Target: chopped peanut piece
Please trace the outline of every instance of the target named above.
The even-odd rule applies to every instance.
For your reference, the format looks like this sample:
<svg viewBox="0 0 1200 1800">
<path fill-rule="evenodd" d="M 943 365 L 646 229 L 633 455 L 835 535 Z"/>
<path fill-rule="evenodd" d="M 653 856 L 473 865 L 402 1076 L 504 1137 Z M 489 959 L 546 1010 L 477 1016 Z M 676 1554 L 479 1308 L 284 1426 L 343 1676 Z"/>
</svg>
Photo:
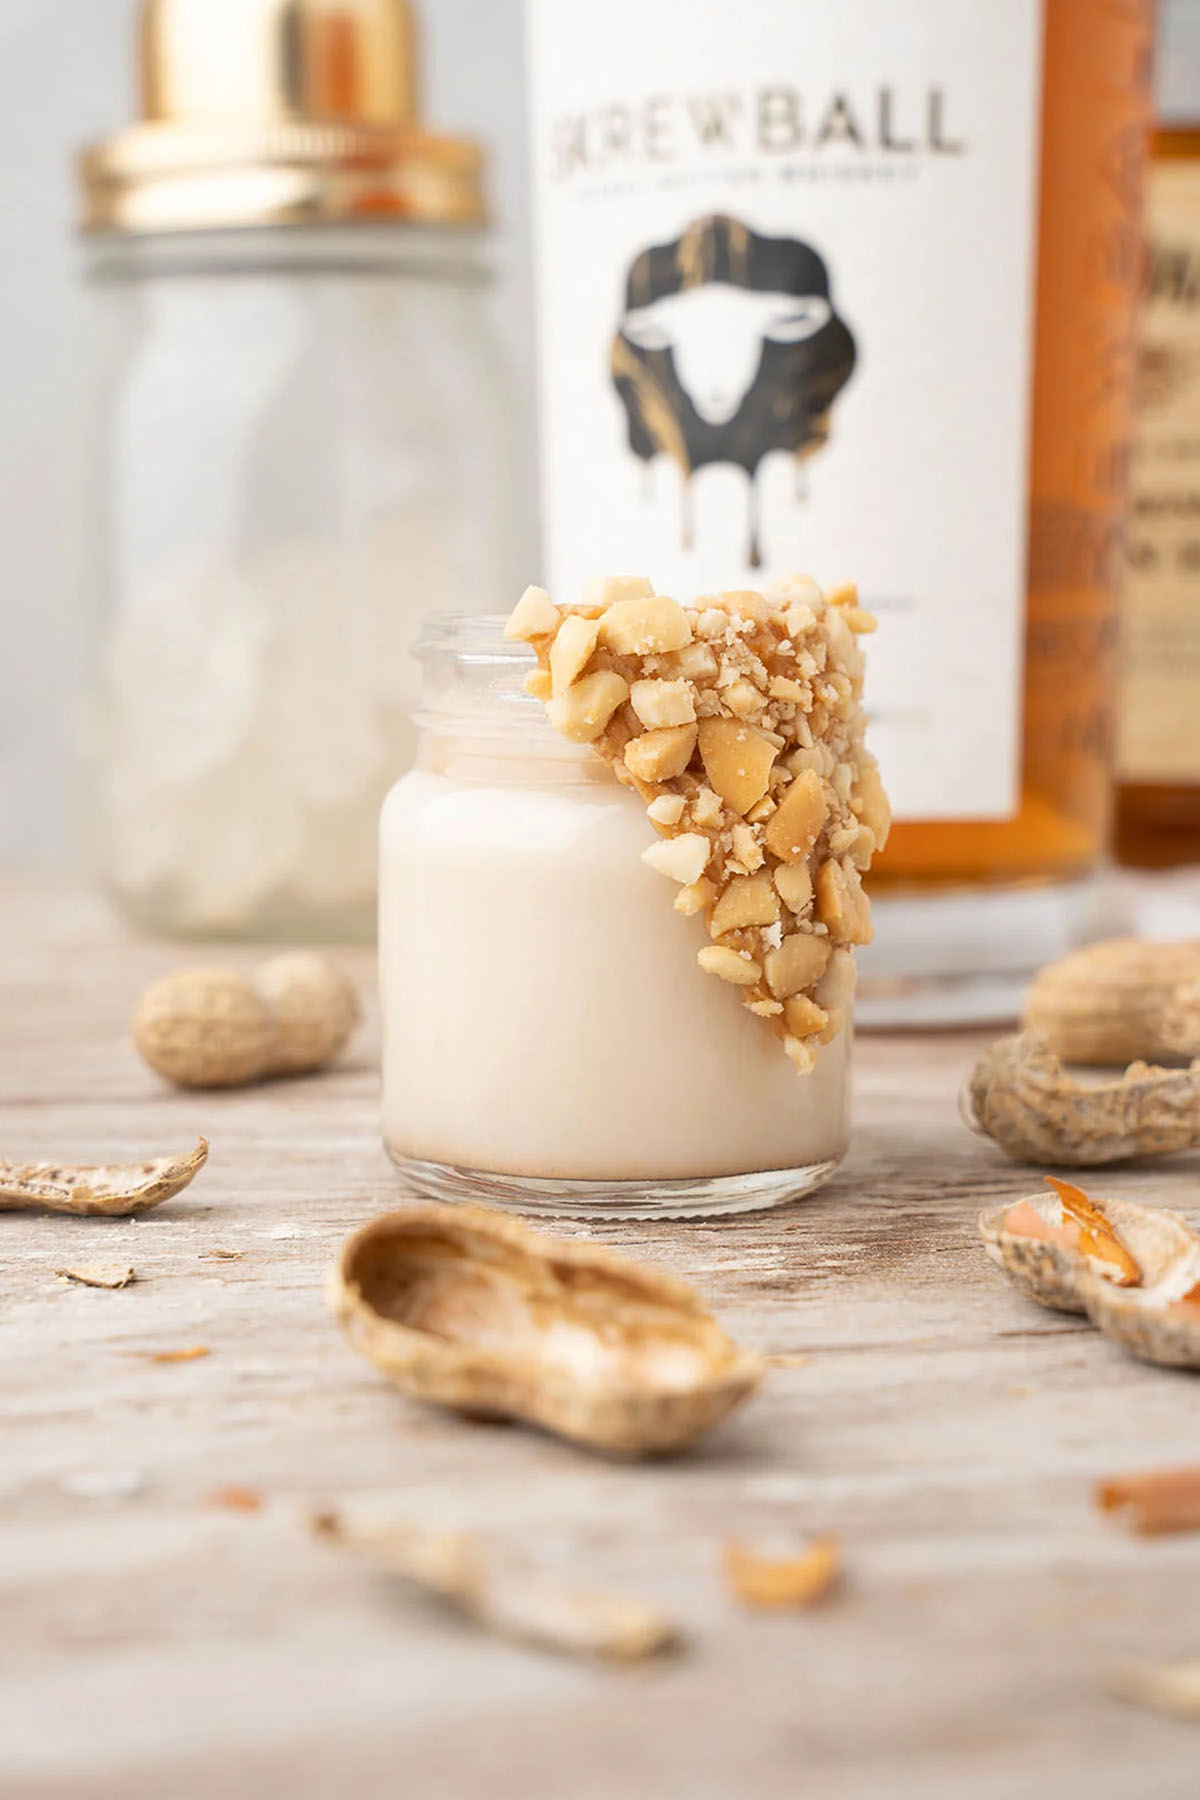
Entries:
<svg viewBox="0 0 1200 1800">
<path fill-rule="evenodd" d="M 800 1074 L 805 1075 L 812 1074 L 816 1061 L 815 1053 L 808 1042 L 789 1033 L 784 1039 L 784 1050 Z"/>
<path fill-rule="evenodd" d="M 854 945 L 870 939 L 869 906 L 859 878 L 886 837 L 890 813 L 874 762 L 864 746 L 863 659 L 858 634 L 871 624 L 848 585 L 830 601 L 808 577 L 792 577 L 764 596 L 746 590 L 704 598 L 690 614 L 639 578 L 614 578 L 587 586 L 584 606 L 559 612 L 547 597 L 523 600 L 515 622 L 529 632 L 540 669 L 527 685 L 565 735 L 593 745 L 614 776 L 640 796 L 659 839 L 643 852 L 646 864 L 679 884 L 673 906 L 684 917 L 703 917 L 710 942 L 698 952 L 699 967 L 738 988 L 743 1005 L 771 1031 L 802 1075 L 812 1070 L 819 1047 L 848 1027 L 854 984 Z"/>
<path fill-rule="evenodd" d="M 553 693 L 557 696 L 565 693 L 580 675 L 596 649 L 599 633 L 599 623 L 577 613 L 565 617 L 550 649 L 549 662 Z"/>
<path fill-rule="evenodd" d="M 775 997 L 784 999 L 811 987 L 822 977 L 830 957 L 830 946 L 826 939 L 807 933 L 795 933 L 783 939 L 779 947 L 768 952 L 764 964 L 768 988 Z"/>
<path fill-rule="evenodd" d="M 715 597 L 715 604 L 741 617 L 750 619 L 758 623 L 763 623 L 770 618 L 773 610 L 770 603 L 765 596 L 755 590 L 730 590 L 722 592 Z"/>
<path fill-rule="evenodd" d="M 623 599 L 608 607 L 600 622 L 600 642 L 610 651 L 623 656 L 657 654 L 680 649 L 692 641 L 692 629 L 688 614 L 675 600 L 666 597 L 653 596 L 640 599 Z"/>
<path fill-rule="evenodd" d="M 663 793 L 647 806 L 648 817 L 657 825 L 668 828 L 678 823 L 682 817 L 686 803 L 682 795 Z"/>
<path fill-rule="evenodd" d="M 768 598 L 787 607 L 808 603 L 810 607 L 823 604 L 825 598 L 819 585 L 811 576 L 797 573 L 782 578 L 772 583 L 767 592 Z"/>
<path fill-rule="evenodd" d="M 701 949 L 696 959 L 703 970 L 733 984 L 747 987 L 755 985 L 762 976 L 762 968 L 753 959 L 725 946 L 713 944 Z"/>
<path fill-rule="evenodd" d="M 843 948 L 834 948 L 825 972 L 813 990 L 813 997 L 827 1012 L 843 1011 L 849 1006 L 853 998 L 857 975 L 853 951 Z"/>
<path fill-rule="evenodd" d="M 672 673 L 689 682 L 703 682 L 715 680 L 718 672 L 718 664 L 716 654 L 708 644 L 701 642 L 692 642 L 673 653 L 669 660 Z"/>
<path fill-rule="evenodd" d="M 709 788 L 701 787 L 694 796 L 691 805 L 691 815 L 694 823 L 704 829 L 715 828 L 720 824 L 723 816 L 721 798 Z"/>
<path fill-rule="evenodd" d="M 765 840 L 768 846 L 783 863 L 798 863 L 811 852 L 826 822 L 827 810 L 823 783 L 812 770 L 804 770 L 794 778 L 765 828 Z"/>
<path fill-rule="evenodd" d="M 827 1024 L 818 1034 L 818 1043 L 825 1044 L 831 1042 L 839 1035 L 846 1025 L 847 1015 L 839 1008 L 833 1008 L 827 1014 Z"/>
<path fill-rule="evenodd" d="M 608 608 L 620 602 L 651 597 L 655 594 L 653 584 L 648 578 L 636 576 L 609 576 L 593 578 L 585 582 L 580 600 L 584 608 Z"/>
<path fill-rule="evenodd" d="M 774 871 L 774 883 L 785 905 L 795 914 L 802 914 L 812 903 L 814 895 L 812 875 L 805 864 L 780 864 Z"/>
<path fill-rule="evenodd" d="M 527 641 L 556 632 L 562 616 L 547 592 L 542 587 L 528 586 L 505 624 L 504 637 L 511 641 Z"/>
<path fill-rule="evenodd" d="M 683 889 L 675 896 L 674 909 L 686 916 L 695 916 L 705 911 L 715 900 L 717 892 L 715 884 L 707 878 L 703 878 Z"/>
<path fill-rule="evenodd" d="M 745 720 L 757 720 L 763 712 L 766 705 L 766 698 L 746 677 L 739 677 L 724 690 L 724 703 L 735 717 Z"/>
<path fill-rule="evenodd" d="M 868 905 L 857 870 L 831 859 L 819 869 L 815 882 L 816 914 L 819 920 L 826 925 L 835 942 L 846 944 L 862 944 L 870 942 L 872 937 Z"/>
<path fill-rule="evenodd" d="M 710 935 L 719 938 L 730 932 L 752 925 L 768 925 L 778 920 L 780 913 L 779 899 L 768 875 L 751 875 L 733 880 L 726 888 L 714 907 L 709 922 Z"/>
<path fill-rule="evenodd" d="M 864 825 L 855 833 L 853 842 L 849 845 L 847 853 L 855 868 L 861 871 L 867 871 L 870 867 L 877 847 L 874 833 L 870 828 Z"/>
<path fill-rule="evenodd" d="M 649 783 L 665 782 L 682 774 L 690 762 L 697 740 L 697 727 L 693 724 L 676 726 L 649 732 L 631 740 L 626 747 L 624 755 L 625 766 L 639 780 Z"/>
<path fill-rule="evenodd" d="M 539 701 L 550 700 L 553 691 L 551 678 L 548 671 L 539 667 L 529 672 L 523 680 L 523 689 L 526 694 Z"/>
<path fill-rule="evenodd" d="M 580 679 L 564 695 L 551 699 L 547 704 L 547 713 L 551 721 L 562 734 L 573 741 L 592 742 L 604 732 L 613 714 L 628 698 L 628 686 L 624 679 L 613 671 L 604 670 L 595 672 Z"/>
<path fill-rule="evenodd" d="M 630 690 L 630 701 L 634 711 L 641 723 L 649 729 L 692 723 L 696 717 L 693 691 L 685 680 L 644 679 L 633 683 Z"/>
<path fill-rule="evenodd" d="M 819 1005 L 803 994 L 797 994 L 786 1001 L 784 1009 L 788 1030 L 794 1037 L 802 1039 L 818 1035 L 828 1026 L 829 1016 Z"/>
<path fill-rule="evenodd" d="M 842 582 L 829 589 L 825 594 L 825 598 L 828 605 L 835 608 L 846 607 L 858 607 L 859 598 L 857 584 L 850 582 Z"/>
<path fill-rule="evenodd" d="M 686 833 L 679 836 L 658 841 L 642 852 L 642 859 L 648 866 L 678 882 L 681 886 L 689 887 L 699 881 L 708 863 L 711 847 L 707 838 L 699 834 Z"/>
<path fill-rule="evenodd" d="M 761 868 L 765 860 L 764 854 L 757 837 L 751 827 L 744 823 L 740 823 L 731 829 L 731 847 L 733 856 L 748 872 L 752 873 Z"/>
<path fill-rule="evenodd" d="M 877 767 L 873 761 L 865 761 L 858 772 L 851 798 L 851 809 L 873 833 L 877 848 L 882 851 L 886 846 L 891 820 L 890 808 Z"/>
<path fill-rule="evenodd" d="M 759 1017 L 768 1019 L 782 1015 L 784 1008 L 782 1003 L 773 999 L 747 999 L 744 1003 L 747 1010 Z"/>
<path fill-rule="evenodd" d="M 776 747 L 755 728 L 725 716 L 701 719 L 699 730 L 700 754 L 710 786 L 733 812 L 742 816 L 766 794 L 770 773 L 778 753 Z"/>
</svg>

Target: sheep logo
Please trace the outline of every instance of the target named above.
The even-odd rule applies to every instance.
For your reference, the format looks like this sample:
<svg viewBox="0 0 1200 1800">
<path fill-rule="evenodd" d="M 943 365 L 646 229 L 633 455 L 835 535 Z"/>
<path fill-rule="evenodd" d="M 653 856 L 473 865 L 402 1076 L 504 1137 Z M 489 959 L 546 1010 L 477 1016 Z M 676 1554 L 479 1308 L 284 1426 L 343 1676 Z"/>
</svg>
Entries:
<svg viewBox="0 0 1200 1800">
<path fill-rule="evenodd" d="M 628 269 L 624 311 L 613 340 L 610 370 L 626 415 L 630 450 L 647 468 L 660 453 L 676 461 L 684 480 L 683 542 L 689 549 L 693 541 L 690 480 L 697 469 L 722 462 L 745 470 L 749 483 L 748 562 L 757 569 L 762 562 L 758 505 L 758 469 L 770 452 L 784 451 L 797 460 L 797 498 L 804 496 L 804 464 L 826 445 L 833 403 L 853 373 L 857 358 L 855 339 L 834 308 L 827 264 L 814 248 L 799 239 L 762 236 L 732 216 L 716 215 L 695 219 L 677 240 L 642 250 Z"/>
</svg>

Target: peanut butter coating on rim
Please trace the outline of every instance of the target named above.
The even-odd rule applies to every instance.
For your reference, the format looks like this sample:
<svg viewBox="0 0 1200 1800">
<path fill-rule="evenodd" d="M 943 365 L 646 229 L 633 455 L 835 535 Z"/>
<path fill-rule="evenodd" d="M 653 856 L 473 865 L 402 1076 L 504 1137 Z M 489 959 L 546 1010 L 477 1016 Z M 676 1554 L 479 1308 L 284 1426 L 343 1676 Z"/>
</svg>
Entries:
<svg viewBox="0 0 1200 1800">
<path fill-rule="evenodd" d="M 580 607 L 559 607 L 543 589 L 527 589 L 508 621 L 505 635 L 531 643 L 539 659 L 539 676 L 527 690 L 544 701 L 551 724 L 573 742 L 590 743 L 618 780 L 638 793 L 660 842 L 648 844 L 643 860 L 678 885 L 675 907 L 685 918 L 703 914 L 710 940 L 697 954 L 698 970 L 729 985 L 778 1038 L 802 1074 L 814 1067 L 816 1045 L 831 1041 L 846 1023 L 854 986 L 854 947 L 871 939 L 870 910 L 861 877 L 887 838 L 891 815 L 874 760 L 864 746 L 863 660 L 857 637 L 874 627 L 851 588 L 826 597 L 809 577 L 794 577 L 763 593 L 740 591 L 702 597 L 690 608 L 655 592 L 646 578 L 624 576 L 591 581 Z"/>
</svg>

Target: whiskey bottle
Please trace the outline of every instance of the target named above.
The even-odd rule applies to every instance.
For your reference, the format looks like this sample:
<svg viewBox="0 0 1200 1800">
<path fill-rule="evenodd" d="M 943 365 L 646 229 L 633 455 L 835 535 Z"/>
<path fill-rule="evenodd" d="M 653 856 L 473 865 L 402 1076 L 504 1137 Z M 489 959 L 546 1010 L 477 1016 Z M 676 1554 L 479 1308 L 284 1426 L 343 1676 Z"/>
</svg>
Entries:
<svg viewBox="0 0 1200 1800">
<path fill-rule="evenodd" d="M 1161 867 L 1200 862 L 1200 6 L 1176 1 L 1162 9 L 1158 43 L 1156 128 L 1152 136 L 1146 200 L 1146 258 L 1133 440 L 1119 709 L 1116 849 L 1120 861 L 1130 866 Z"/>
<path fill-rule="evenodd" d="M 879 939 L 867 957 L 866 1016 L 941 1019 L 1007 1009 L 1023 974 L 1062 947 L 1105 844 L 1109 804 L 1115 586 L 1120 543 L 1152 7 L 1149 0 L 1010 0 L 986 7 L 934 0 L 689 0 L 620 0 L 585 10 L 568 0 L 528 0 L 537 263 L 544 579 L 567 598 L 594 572 L 636 570 L 683 598 L 805 570 L 824 582 L 853 577 L 880 624 L 868 658 L 872 735 L 899 822 L 874 884 Z"/>
</svg>

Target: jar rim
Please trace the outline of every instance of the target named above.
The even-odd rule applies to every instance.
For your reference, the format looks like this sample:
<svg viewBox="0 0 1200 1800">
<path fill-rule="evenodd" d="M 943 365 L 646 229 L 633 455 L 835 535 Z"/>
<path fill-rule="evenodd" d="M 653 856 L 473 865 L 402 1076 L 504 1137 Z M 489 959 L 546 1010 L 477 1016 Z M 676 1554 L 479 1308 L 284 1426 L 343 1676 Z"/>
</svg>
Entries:
<svg viewBox="0 0 1200 1800">
<path fill-rule="evenodd" d="M 526 672 L 535 666 L 536 658 L 527 642 L 505 638 L 506 615 L 456 613 L 434 615 L 424 621 L 420 635 L 412 651 L 413 657 L 424 664 L 440 658 L 477 665 L 491 664 L 499 668 L 519 668 Z"/>
<path fill-rule="evenodd" d="M 586 760 L 587 747 L 567 740 L 551 727 L 541 703 L 526 691 L 525 679 L 537 663 L 529 644 L 504 637 L 505 615 L 460 613 L 428 618 L 411 653 L 422 667 L 421 703 L 415 719 L 421 733 L 457 737 L 485 746 L 494 755 L 506 744 L 519 753 L 557 762 Z"/>
</svg>

